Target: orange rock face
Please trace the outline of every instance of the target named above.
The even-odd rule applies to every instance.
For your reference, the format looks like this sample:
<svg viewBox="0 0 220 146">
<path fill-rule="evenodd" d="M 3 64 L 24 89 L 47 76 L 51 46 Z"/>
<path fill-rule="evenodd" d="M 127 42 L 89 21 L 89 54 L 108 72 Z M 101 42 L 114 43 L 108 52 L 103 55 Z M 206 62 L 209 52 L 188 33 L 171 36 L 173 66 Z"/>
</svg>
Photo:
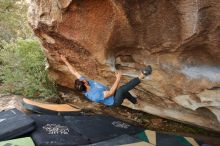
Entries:
<svg viewBox="0 0 220 146">
<path fill-rule="evenodd" d="M 58 54 L 64 54 L 75 68 L 84 75 L 110 86 L 114 81 L 114 70 L 122 70 L 124 75 L 123 82 L 127 81 L 132 77 L 137 76 L 141 68 L 149 64 L 153 66 L 153 74 L 142 81 L 141 85 L 137 87 L 134 91 L 139 97 L 139 104 L 134 106 L 124 101 L 124 105 L 130 107 L 163 117 L 190 123 L 220 131 L 220 41 L 220 4 L 219 0 L 212 0 L 208 1 L 198 0 L 174 0 L 170 1 L 164 0 L 157 1 L 153 0 L 76 0 L 61 0 L 57 1 L 43 0 L 32 0 L 29 7 L 29 22 L 35 33 L 40 39 L 45 49 L 45 53 L 48 59 L 50 74 L 59 84 L 69 87 L 73 87 L 73 78 L 59 58 Z"/>
</svg>

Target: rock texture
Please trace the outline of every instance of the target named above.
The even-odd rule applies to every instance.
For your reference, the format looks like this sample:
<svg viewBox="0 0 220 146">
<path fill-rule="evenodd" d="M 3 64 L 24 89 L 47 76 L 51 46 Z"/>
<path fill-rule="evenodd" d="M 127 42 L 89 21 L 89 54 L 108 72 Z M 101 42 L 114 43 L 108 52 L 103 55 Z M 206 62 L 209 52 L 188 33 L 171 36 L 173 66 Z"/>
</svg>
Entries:
<svg viewBox="0 0 220 146">
<path fill-rule="evenodd" d="M 7 94 L 0 94 L 0 112 L 3 111 L 4 111 L 15 108 L 19 109 L 21 111 L 25 111 L 22 107 L 22 98 L 23 98 L 22 96 Z"/>
<path fill-rule="evenodd" d="M 124 72 L 123 83 L 136 76 L 141 68 L 146 65 L 151 64 L 153 68 L 153 74 L 142 81 L 141 85 L 137 87 L 134 91 L 138 96 L 140 101 L 138 105 L 132 105 L 124 101 L 125 106 L 144 111 L 155 115 L 201 126 L 215 130 L 220 131 L 220 41 L 220 4 L 219 0 L 146 0 L 41 0 L 31 0 L 29 4 L 29 22 L 35 33 L 40 39 L 44 48 L 44 52 L 48 59 L 50 75 L 61 85 L 69 87 L 73 87 L 73 78 L 60 60 L 58 54 L 64 54 L 75 68 L 84 75 L 110 86 L 114 81 L 114 71 L 119 69 Z"/>
</svg>

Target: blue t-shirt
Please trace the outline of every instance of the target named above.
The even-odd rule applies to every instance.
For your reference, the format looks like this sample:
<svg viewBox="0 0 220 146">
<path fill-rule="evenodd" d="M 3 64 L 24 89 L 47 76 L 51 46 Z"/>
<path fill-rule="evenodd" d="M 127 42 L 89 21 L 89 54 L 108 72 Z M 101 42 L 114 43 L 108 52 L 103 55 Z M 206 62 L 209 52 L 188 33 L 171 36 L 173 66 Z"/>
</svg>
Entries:
<svg viewBox="0 0 220 146">
<path fill-rule="evenodd" d="M 81 81 L 83 80 L 87 80 L 90 86 L 90 90 L 86 92 L 83 92 L 84 95 L 90 100 L 95 102 L 102 103 L 105 105 L 113 105 L 114 101 L 114 97 L 113 96 L 107 97 L 109 98 L 104 98 L 104 93 L 102 92 L 110 90 L 105 86 L 100 83 L 93 80 L 88 80 L 82 76 L 81 76 L 79 80 Z"/>
</svg>

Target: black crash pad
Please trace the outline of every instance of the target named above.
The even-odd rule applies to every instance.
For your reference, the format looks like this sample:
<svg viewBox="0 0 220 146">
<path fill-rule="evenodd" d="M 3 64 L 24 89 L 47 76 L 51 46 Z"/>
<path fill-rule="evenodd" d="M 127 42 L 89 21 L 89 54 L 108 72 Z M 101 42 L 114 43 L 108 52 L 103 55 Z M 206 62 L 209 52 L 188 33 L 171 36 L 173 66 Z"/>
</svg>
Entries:
<svg viewBox="0 0 220 146">
<path fill-rule="evenodd" d="M 136 134 L 142 131 L 144 131 L 144 129 L 133 126 L 120 120 L 109 116 L 99 115 L 90 116 L 86 115 L 88 116 L 64 116 L 67 125 L 72 128 L 79 133 L 87 137 L 92 143 L 97 142 L 98 142 L 116 137 L 120 136 L 124 134 Z"/>
<path fill-rule="evenodd" d="M 14 109 L 9 110 L 1 112 L 0 113 L 0 141 L 7 140 L 14 138 L 15 138 L 24 134 L 31 132 L 35 128 L 34 121 L 29 117 L 25 114 L 18 110 L 14 108 Z"/>
<path fill-rule="evenodd" d="M 46 115 L 29 115 L 35 120 L 36 124 L 36 129 L 32 134 L 32 138 L 36 145 L 39 146 L 72 146 L 85 144 L 89 144 L 89 141 L 80 134 L 73 130 L 72 128 L 65 124 L 65 122 L 62 116 Z"/>
<path fill-rule="evenodd" d="M 141 140 L 139 140 L 131 136 L 124 134 L 126 135 L 122 135 L 115 138 L 100 142 L 88 145 L 85 146 L 111 146 L 122 145 L 134 143 L 141 142 Z"/>
</svg>

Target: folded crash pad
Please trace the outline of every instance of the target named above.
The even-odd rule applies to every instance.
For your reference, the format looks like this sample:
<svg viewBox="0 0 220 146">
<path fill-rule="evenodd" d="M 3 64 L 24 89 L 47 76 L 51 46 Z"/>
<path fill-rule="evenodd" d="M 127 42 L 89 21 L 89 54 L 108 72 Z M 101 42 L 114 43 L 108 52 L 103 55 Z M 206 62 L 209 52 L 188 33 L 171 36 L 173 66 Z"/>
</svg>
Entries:
<svg viewBox="0 0 220 146">
<path fill-rule="evenodd" d="M 124 134 L 137 134 L 138 132 L 145 131 L 141 128 L 139 128 L 124 122 L 120 120 L 109 116 L 99 115 L 87 116 L 89 115 L 83 116 L 64 116 L 66 122 L 68 126 L 74 129 L 74 130 L 90 139 L 92 143 L 97 142 L 98 142 L 116 137 L 117 137 Z"/>
<path fill-rule="evenodd" d="M 25 114 L 18 110 L 14 108 L 14 109 L 9 110 L 1 112 L 0 113 L 0 141 L 12 139 L 27 133 L 35 129 L 34 121 L 32 119 Z"/>
<path fill-rule="evenodd" d="M 0 146 L 35 146 L 35 145 L 30 137 L 26 137 L 24 138 L 15 139 L 11 140 L 5 141 L 0 142 Z"/>
<path fill-rule="evenodd" d="M 23 103 L 22 103 L 24 108 L 31 111 L 43 114 L 47 114 L 62 115 L 79 115 L 81 110 L 77 108 L 71 106 L 67 104 L 49 104 L 37 102 L 24 98 L 23 99 Z"/>
<path fill-rule="evenodd" d="M 148 142 L 154 145 L 161 146 L 199 146 L 201 143 L 194 139 L 189 137 L 186 137 L 175 135 L 166 134 L 154 131 L 149 130 L 145 130 L 145 131 L 138 134 L 135 137 L 146 142 Z"/>
<path fill-rule="evenodd" d="M 32 134 L 31 136 L 33 140 L 37 146 L 72 146 L 85 144 L 89 144 L 89 141 L 81 135 L 72 129 L 72 128 L 65 124 L 65 122 L 62 116 L 48 115 L 29 115 L 35 120 L 36 124 L 36 129 Z"/>
</svg>

